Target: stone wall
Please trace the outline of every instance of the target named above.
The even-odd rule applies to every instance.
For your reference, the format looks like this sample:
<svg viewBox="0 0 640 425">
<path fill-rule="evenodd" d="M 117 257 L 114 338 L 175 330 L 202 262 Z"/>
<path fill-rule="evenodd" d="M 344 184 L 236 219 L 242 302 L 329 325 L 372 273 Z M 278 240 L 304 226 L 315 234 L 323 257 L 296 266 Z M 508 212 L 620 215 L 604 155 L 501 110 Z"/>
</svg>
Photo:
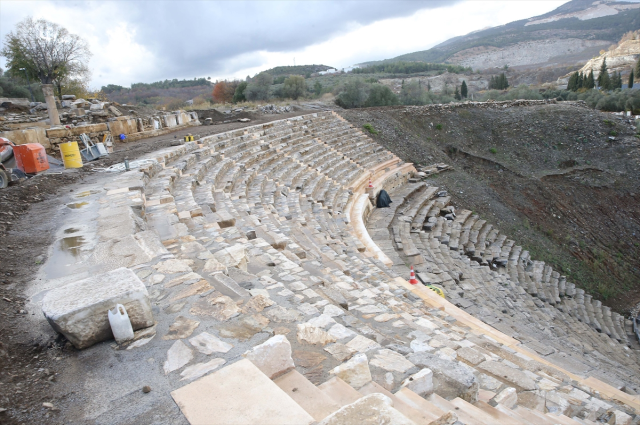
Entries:
<svg viewBox="0 0 640 425">
<path fill-rule="evenodd" d="M 17 145 L 21 145 L 31 143 L 38 143 L 45 147 L 45 149 L 51 149 L 51 145 L 44 128 L 40 127 L 35 127 L 27 129 L 7 131 L 0 134 L 0 136 L 8 139 Z"/>
<path fill-rule="evenodd" d="M 74 127 L 53 128 L 46 131 L 46 136 L 49 140 L 50 146 L 46 148 L 55 151 L 59 151 L 59 144 L 74 141 L 78 142 L 81 149 L 85 147 L 81 142 L 80 135 L 84 133 L 88 135 L 94 143 L 102 142 L 105 135 L 110 134 L 109 129 L 106 123 L 100 123 L 98 124 L 91 124 L 82 126 Z"/>
</svg>

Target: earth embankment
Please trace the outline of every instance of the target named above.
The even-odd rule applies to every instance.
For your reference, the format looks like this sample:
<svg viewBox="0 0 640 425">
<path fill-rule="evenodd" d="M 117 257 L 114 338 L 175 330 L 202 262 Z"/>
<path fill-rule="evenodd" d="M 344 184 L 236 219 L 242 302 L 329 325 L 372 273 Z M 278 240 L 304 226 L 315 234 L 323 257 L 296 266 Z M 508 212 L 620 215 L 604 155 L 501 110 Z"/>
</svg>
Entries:
<svg viewBox="0 0 640 425">
<path fill-rule="evenodd" d="M 369 122 L 377 133 L 371 135 L 374 139 L 405 160 L 419 164 L 445 162 L 453 166 L 454 170 L 433 177 L 433 183 L 449 190 L 458 207 L 470 209 L 492 222 L 531 253 L 534 259 L 545 261 L 578 285 L 619 312 L 628 312 L 640 302 L 640 203 L 639 143 L 633 123 L 624 118 L 589 109 L 579 102 L 549 103 L 529 101 L 474 104 L 375 108 L 342 111 L 341 115 L 359 128 Z"/>
</svg>

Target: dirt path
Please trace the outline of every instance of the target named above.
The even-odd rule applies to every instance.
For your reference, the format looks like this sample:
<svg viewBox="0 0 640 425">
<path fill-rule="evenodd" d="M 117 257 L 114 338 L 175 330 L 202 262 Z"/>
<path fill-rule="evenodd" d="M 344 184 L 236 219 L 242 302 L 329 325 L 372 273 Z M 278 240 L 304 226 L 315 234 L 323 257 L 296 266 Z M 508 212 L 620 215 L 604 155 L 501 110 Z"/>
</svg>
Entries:
<svg viewBox="0 0 640 425">
<path fill-rule="evenodd" d="M 39 311 L 29 311 L 24 290 L 36 276 L 52 244 L 62 216 L 69 209 L 64 206 L 72 201 L 71 192 L 79 192 L 83 186 L 93 184 L 107 177 L 104 173 L 97 173 L 93 168 L 102 168 L 121 162 L 127 157 L 132 160 L 150 152 L 175 144 L 187 134 L 205 136 L 313 112 L 308 110 L 301 110 L 286 114 L 265 115 L 246 123 L 237 122 L 218 125 L 191 127 L 165 135 L 128 143 L 116 143 L 113 153 L 103 160 L 95 161 L 78 170 L 54 170 L 0 191 L 0 424 L 55 424 L 62 423 L 58 418 L 57 406 L 82 403 L 83 394 L 75 393 L 69 394 L 56 386 L 62 374 L 73 374 L 73 360 L 77 358 L 76 350 L 61 336 L 57 336 L 48 329 L 44 332 L 31 326 L 30 316 L 43 314 Z M 66 394 L 64 399 L 60 399 L 60 394 Z"/>
</svg>

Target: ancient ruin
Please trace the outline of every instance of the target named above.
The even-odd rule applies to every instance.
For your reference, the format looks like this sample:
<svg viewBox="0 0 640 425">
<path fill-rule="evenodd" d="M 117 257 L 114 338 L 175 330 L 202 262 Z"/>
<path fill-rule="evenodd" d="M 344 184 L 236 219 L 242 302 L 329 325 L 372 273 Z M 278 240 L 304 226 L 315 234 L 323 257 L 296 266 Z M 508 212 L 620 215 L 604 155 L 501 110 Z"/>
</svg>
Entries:
<svg viewBox="0 0 640 425">
<path fill-rule="evenodd" d="M 556 424 L 636 424 L 640 403 L 640 367 L 638 351 L 629 349 L 628 323 L 548 266 L 532 257 L 513 240 L 468 210 L 451 205 L 449 193 L 422 181 L 426 174 L 382 147 L 335 112 L 324 111 L 242 128 L 181 143 L 146 155 L 148 166 L 108 176 L 78 194 L 88 207 L 76 209 L 61 227 L 62 233 L 83 236 L 82 261 L 60 265 L 57 277 L 34 285 L 31 302 L 40 306 L 49 322 L 75 346 L 84 350 L 79 372 L 89 374 L 90 408 L 83 412 L 84 421 L 99 423 L 143 423 L 378 424 Z M 117 345 L 108 333 L 107 311 L 118 303 L 125 305 L 136 334 L 132 341 Z M 375 208 L 376 195 L 384 188 L 394 200 L 390 208 Z M 411 265 L 420 283 L 408 283 Z M 433 164 L 429 172 L 446 170 L 447 164 Z M 81 230 L 73 224 L 89 220 L 93 224 Z M 425 284 L 445 290 L 444 298 Z M 92 367 L 114 361 L 114 367 Z"/>
</svg>

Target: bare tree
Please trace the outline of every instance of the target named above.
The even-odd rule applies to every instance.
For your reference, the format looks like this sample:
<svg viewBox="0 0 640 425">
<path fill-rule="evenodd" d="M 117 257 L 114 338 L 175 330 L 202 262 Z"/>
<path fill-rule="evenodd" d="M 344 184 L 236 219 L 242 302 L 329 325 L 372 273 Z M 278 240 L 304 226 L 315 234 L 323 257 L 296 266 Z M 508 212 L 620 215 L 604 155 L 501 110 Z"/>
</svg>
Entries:
<svg viewBox="0 0 640 425">
<path fill-rule="evenodd" d="M 91 55 L 86 41 L 76 34 L 71 34 L 66 28 L 43 19 L 34 20 L 32 17 L 28 17 L 17 24 L 15 31 L 9 32 L 5 38 L 5 44 L 0 54 L 7 58 L 8 73 L 20 78 L 25 72 L 33 78 L 40 80 L 42 84 L 55 84 L 61 96 L 61 87 L 65 81 L 74 78 L 85 78 L 88 74 L 87 62 Z"/>
</svg>

